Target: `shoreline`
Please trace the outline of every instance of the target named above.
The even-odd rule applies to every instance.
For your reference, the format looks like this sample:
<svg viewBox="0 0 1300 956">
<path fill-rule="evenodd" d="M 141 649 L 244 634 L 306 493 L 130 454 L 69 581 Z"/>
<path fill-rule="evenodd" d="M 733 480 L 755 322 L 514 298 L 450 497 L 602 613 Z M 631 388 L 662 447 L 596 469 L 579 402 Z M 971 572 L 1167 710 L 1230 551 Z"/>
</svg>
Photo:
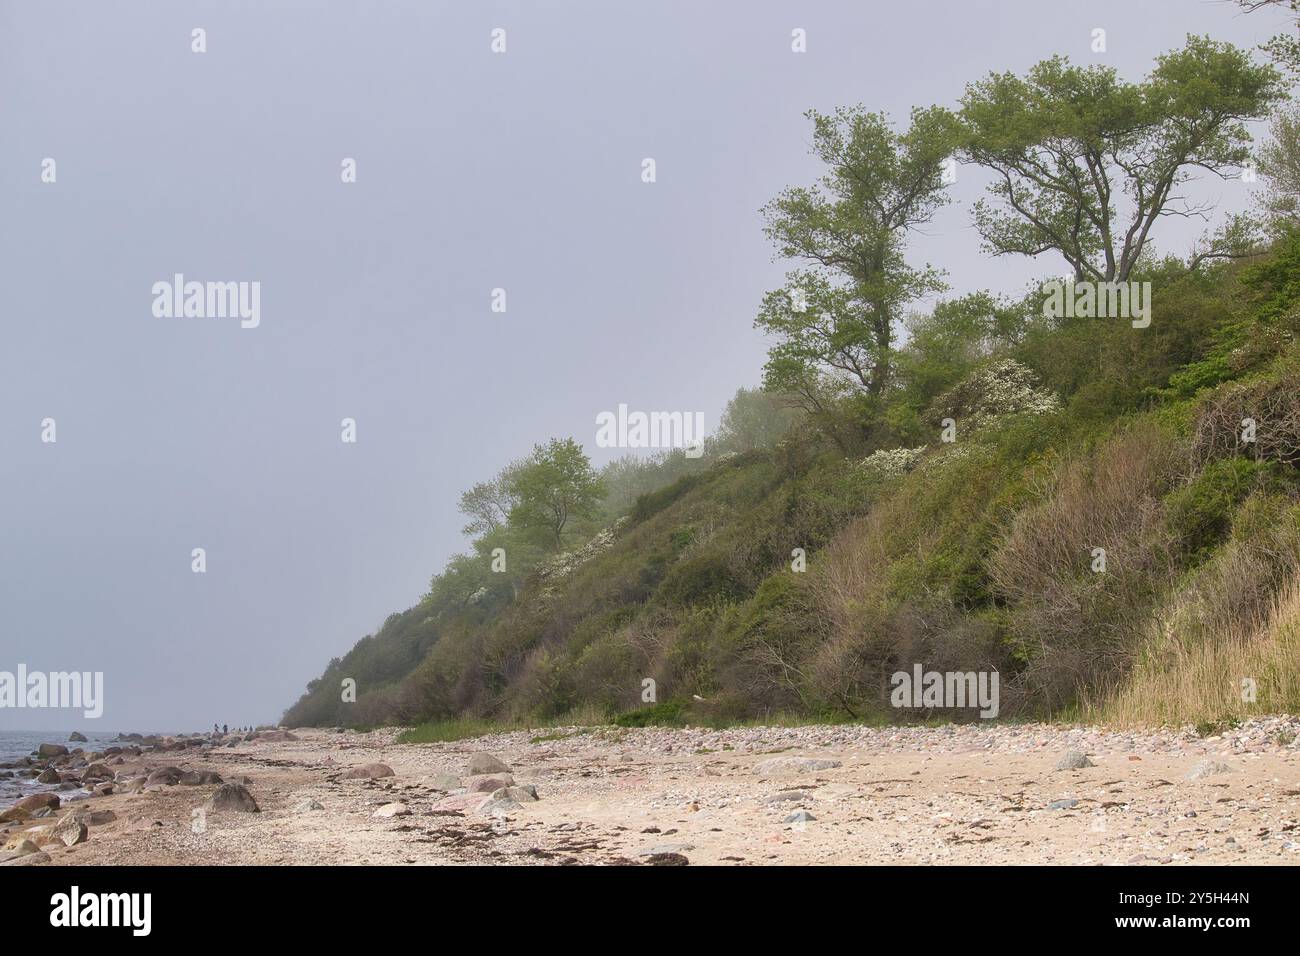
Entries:
<svg viewBox="0 0 1300 956">
<path fill-rule="evenodd" d="M 1295 864 L 1300 860 L 1300 717 L 1255 719 L 1205 739 L 1187 731 L 1122 731 L 1038 724 L 876 728 L 853 725 L 732 728 L 557 728 L 499 733 L 450 743 L 396 744 L 400 728 L 363 732 L 310 729 L 272 732 L 228 747 L 204 738 L 188 746 L 111 755 L 95 795 L 33 817 L 0 823 L 0 848 L 30 840 L 38 849 L 10 859 L 14 849 L 0 849 L 1 865 L 480 864 L 969 864 Z M 1054 769 L 1072 751 L 1088 757 L 1077 769 Z M 241 788 L 255 801 L 258 813 L 239 806 Z"/>
</svg>

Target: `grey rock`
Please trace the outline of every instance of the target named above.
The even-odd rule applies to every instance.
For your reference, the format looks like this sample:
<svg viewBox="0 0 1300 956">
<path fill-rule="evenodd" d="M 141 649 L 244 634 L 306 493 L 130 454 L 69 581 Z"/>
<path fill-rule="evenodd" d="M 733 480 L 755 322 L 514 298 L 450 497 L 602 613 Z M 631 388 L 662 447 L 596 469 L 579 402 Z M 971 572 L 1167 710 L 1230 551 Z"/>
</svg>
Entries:
<svg viewBox="0 0 1300 956">
<path fill-rule="evenodd" d="M 515 785 L 501 788 L 492 792 L 491 799 L 505 799 L 512 800 L 519 804 L 530 802 L 535 802 L 539 799 L 534 785 Z"/>
<path fill-rule="evenodd" d="M 1066 798 L 1053 801 L 1047 805 L 1047 809 L 1052 810 L 1071 809 L 1077 806 L 1080 801 L 1073 798 Z"/>
<path fill-rule="evenodd" d="M 1232 767 L 1221 761 L 1206 759 L 1200 762 L 1187 774 L 1186 779 L 1190 781 L 1194 781 L 1221 774 L 1234 772 Z"/>
<path fill-rule="evenodd" d="M 510 772 L 510 767 L 499 759 L 489 754 L 481 752 L 472 755 L 467 764 L 466 774 L 471 776 L 489 774 L 504 774 Z"/>
<path fill-rule="evenodd" d="M 203 805 L 204 809 L 213 812 L 244 812 L 255 813 L 260 812 L 258 805 L 249 791 L 243 786 L 239 784 L 223 784 L 213 793 Z"/>
<path fill-rule="evenodd" d="M 1067 751 L 1057 763 L 1053 769 L 1057 771 L 1080 769 L 1096 766 L 1084 753 L 1077 751 Z"/>
<path fill-rule="evenodd" d="M 841 762 L 837 760 L 818 758 L 787 756 L 765 759 L 754 766 L 754 773 L 764 776 L 771 776 L 807 773 L 836 768 L 841 766 Z"/>
<path fill-rule="evenodd" d="M 807 792 L 799 790 L 792 791 L 782 791 L 762 798 L 762 802 L 767 805 L 775 805 L 790 802 L 799 802 L 812 799 L 812 795 Z"/>
<path fill-rule="evenodd" d="M 479 811 L 488 815 L 499 817 L 520 809 L 520 804 L 512 799 L 493 796 L 487 800 L 479 807 Z"/>
<path fill-rule="evenodd" d="M 800 824 L 815 821 L 817 817 L 805 810 L 798 810 L 786 816 L 783 821 L 784 824 Z"/>
</svg>

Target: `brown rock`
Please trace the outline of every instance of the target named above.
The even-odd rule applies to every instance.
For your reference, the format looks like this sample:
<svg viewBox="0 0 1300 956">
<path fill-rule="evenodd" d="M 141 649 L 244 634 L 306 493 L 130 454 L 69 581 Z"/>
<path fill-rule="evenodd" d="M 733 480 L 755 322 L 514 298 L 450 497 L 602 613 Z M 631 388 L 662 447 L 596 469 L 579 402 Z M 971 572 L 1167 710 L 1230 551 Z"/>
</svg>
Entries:
<svg viewBox="0 0 1300 956">
<path fill-rule="evenodd" d="M 203 808 L 211 812 L 244 812 L 255 813 L 260 812 L 259 807 L 249 791 L 244 786 L 237 784 L 222 784 L 203 805 Z"/>
<path fill-rule="evenodd" d="M 394 771 L 387 765 L 380 763 L 372 763 L 353 768 L 342 775 L 342 779 L 376 779 L 395 776 Z"/>
<path fill-rule="evenodd" d="M 36 793 L 28 796 L 18 801 L 14 806 L 33 813 L 47 807 L 55 809 L 59 808 L 61 801 L 57 794 L 51 793 Z"/>
</svg>

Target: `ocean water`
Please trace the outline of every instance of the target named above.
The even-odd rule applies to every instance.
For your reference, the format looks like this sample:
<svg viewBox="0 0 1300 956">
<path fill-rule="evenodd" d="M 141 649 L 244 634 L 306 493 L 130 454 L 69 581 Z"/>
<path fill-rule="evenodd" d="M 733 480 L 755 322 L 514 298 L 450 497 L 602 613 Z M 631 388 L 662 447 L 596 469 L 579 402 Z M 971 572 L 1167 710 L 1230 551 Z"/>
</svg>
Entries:
<svg viewBox="0 0 1300 956">
<path fill-rule="evenodd" d="M 66 746 L 71 750 L 80 747 L 87 751 L 103 749 L 115 740 L 117 733 L 82 732 L 89 740 L 85 743 L 73 743 L 68 741 L 69 731 L 25 732 L 0 731 L 0 765 L 29 755 L 42 743 L 57 743 Z M 31 778 L 15 777 L 0 780 L 0 809 L 4 809 L 23 797 L 33 793 L 57 789 L 56 786 L 38 784 Z M 62 795 L 68 798 L 75 798 L 80 791 L 66 791 Z M 0 774 L 16 772 L 12 770 L 0 770 Z"/>
</svg>

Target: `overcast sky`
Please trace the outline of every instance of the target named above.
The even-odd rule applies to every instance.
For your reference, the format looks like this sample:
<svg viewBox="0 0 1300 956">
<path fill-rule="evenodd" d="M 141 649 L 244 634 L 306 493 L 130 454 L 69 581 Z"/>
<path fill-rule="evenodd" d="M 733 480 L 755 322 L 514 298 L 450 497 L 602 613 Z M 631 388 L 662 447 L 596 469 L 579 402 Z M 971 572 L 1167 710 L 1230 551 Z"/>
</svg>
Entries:
<svg viewBox="0 0 1300 956">
<path fill-rule="evenodd" d="M 576 436 L 600 463 L 611 453 L 594 447 L 596 413 L 616 409 L 703 411 L 710 431 L 736 387 L 757 385 L 766 348 L 751 323 L 764 291 L 780 286 L 786 266 L 772 262 L 756 210 L 782 188 L 817 176 L 804 110 L 860 103 L 904 119 L 912 105 L 953 104 L 966 83 L 993 69 L 1021 71 L 1053 52 L 1112 65 L 1135 80 L 1191 30 L 1253 46 L 1274 31 L 1278 17 L 1241 16 L 1230 3 L 1169 0 L 1082 2 L 516 2 L 35 2 L 0 0 L 0 268 L 4 306 L 0 380 L 0 669 L 104 671 L 105 715 L 93 723 L 70 711 L 0 710 L 0 729 L 181 730 L 275 720 L 328 661 L 425 593 L 429 578 L 462 543 L 456 496 L 548 436 Z M 1060 262 L 994 261 L 981 256 L 968 214 L 982 178 L 962 168 L 954 203 L 912 247 L 911 259 L 947 268 L 954 291 L 1015 290 Z M 151 287 L 178 272 L 190 280 L 261 282 L 260 326 L 242 329 L 237 319 L 156 318 Z M 1218 182 L 1206 192 L 1226 209 L 1245 205 L 1244 186 Z M 1194 228 L 1166 221 L 1159 246 L 1184 252 Z M 340 441 L 342 418 L 357 420 L 357 443 Z M 340 182 L 343 158 L 356 158 L 357 183 Z M 807 30 L 807 53 L 791 53 L 792 29 Z M 206 549 L 207 573 L 191 573 L 191 551 Z M 1107 53 L 1090 51 L 1095 27 L 1107 29 Z M 492 289 L 506 289 L 507 312 L 490 311 Z M 193 28 L 206 29 L 207 53 L 191 52 Z M 506 29 L 506 54 L 490 51 L 494 27 Z M 641 182 L 643 158 L 656 160 L 657 183 Z M 56 419 L 56 443 L 40 441 L 44 418 Z M 56 182 L 41 182 L 44 159 L 56 160 Z"/>
</svg>

